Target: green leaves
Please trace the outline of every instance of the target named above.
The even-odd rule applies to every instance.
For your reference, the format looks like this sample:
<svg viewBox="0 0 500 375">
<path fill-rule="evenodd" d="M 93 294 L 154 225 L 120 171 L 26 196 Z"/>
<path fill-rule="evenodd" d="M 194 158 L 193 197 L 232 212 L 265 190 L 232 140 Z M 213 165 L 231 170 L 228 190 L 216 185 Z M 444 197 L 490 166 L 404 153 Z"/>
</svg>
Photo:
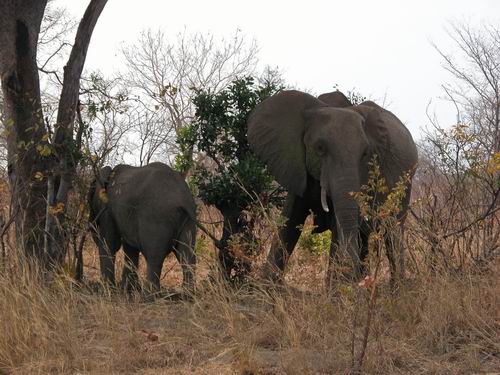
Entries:
<svg viewBox="0 0 500 375">
<path fill-rule="evenodd" d="M 282 88 L 269 84 L 262 86 L 256 85 L 252 76 L 233 81 L 227 89 L 219 93 L 214 93 L 207 91 L 197 91 L 193 101 L 196 107 L 195 118 L 191 124 L 183 128 L 178 134 L 177 141 L 180 151 L 176 158 L 175 168 L 183 174 L 193 167 L 193 154 L 198 153 L 206 155 L 208 159 L 196 167 L 192 176 L 192 181 L 198 189 L 200 197 L 206 204 L 214 205 L 219 208 L 232 207 L 242 209 L 257 197 L 269 196 L 272 189 L 273 178 L 268 173 L 263 163 L 252 153 L 247 142 L 247 120 L 252 110 L 260 101 L 277 92 Z"/>
<path fill-rule="evenodd" d="M 325 231 L 321 233 L 312 233 L 314 228 L 314 227 L 303 228 L 305 226 L 301 226 L 301 235 L 298 241 L 300 247 L 308 252 L 309 254 L 318 256 L 324 254 L 328 254 L 330 249 L 331 237 L 331 231 L 329 230 Z"/>
<path fill-rule="evenodd" d="M 193 149 L 197 139 L 197 129 L 192 125 L 188 125 L 178 130 L 176 142 L 179 146 L 179 153 L 176 155 L 174 169 L 181 173 L 185 175 L 193 166 Z"/>
<path fill-rule="evenodd" d="M 229 207 L 233 206 L 241 209 L 245 207 L 253 200 L 257 197 L 265 202 L 264 196 L 272 189 L 273 178 L 269 174 L 261 162 L 253 154 L 249 153 L 239 162 L 230 164 L 226 167 L 221 165 L 216 171 L 210 171 L 202 167 L 197 168 L 193 175 L 193 181 L 199 191 L 200 198 L 207 204 L 214 205 L 217 207 Z"/>
<path fill-rule="evenodd" d="M 122 114 L 128 110 L 127 104 L 126 104 L 129 99 L 128 94 L 124 92 L 111 93 L 111 86 L 112 82 L 106 81 L 99 73 L 91 73 L 87 85 L 84 89 L 87 98 L 84 102 L 89 120 L 94 121 L 99 114 L 105 114 L 114 111 Z"/>
</svg>

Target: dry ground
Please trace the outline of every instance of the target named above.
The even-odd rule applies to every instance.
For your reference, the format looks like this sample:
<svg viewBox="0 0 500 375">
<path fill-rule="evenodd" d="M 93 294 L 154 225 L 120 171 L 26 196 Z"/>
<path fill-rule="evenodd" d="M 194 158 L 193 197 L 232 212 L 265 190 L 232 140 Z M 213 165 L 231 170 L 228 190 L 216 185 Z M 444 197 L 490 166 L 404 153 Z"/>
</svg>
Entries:
<svg viewBox="0 0 500 375">
<path fill-rule="evenodd" d="M 286 286 L 277 290 L 257 283 L 245 288 L 231 289 L 218 281 L 207 282 L 207 275 L 215 261 L 211 255 L 201 256 L 196 293 L 192 302 L 159 300 L 145 303 L 139 295 L 129 298 L 117 292 L 78 287 L 62 276 L 50 285 L 42 285 L 32 277 L 22 276 L 16 271 L 4 271 L 0 278 L 0 374 L 304 374 L 347 374 L 351 366 L 353 345 L 355 353 L 359 351 L 367 307 L 367 290 L 357 285 L 339 284 L 334 294 L 326 295 L 323 289 L 323 271 L 326 261 L 320 256 L 295 255 Z M 366 374 L 450 374 L 493 373 L 500 368 L 500 265 L 496 264 L 484 272 L 464 275 L 427 275 L 413 278 L 394 295 L 382 284 L 363 369 Z M 179 285 L 180 272 L 172 256 L 166 261 L 162 283 L 166 289 Z M 92 279 L 97 277 L 98 263 L 91 248 L 87 253 L 85 274 Z"/>
</svg>

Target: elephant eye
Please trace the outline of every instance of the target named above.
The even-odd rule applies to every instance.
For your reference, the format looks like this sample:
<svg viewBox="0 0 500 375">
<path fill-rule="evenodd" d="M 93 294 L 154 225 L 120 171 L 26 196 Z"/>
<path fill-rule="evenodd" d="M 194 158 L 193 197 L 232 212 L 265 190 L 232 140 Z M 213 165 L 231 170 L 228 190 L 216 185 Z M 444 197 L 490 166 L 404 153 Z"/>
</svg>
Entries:
<svg viewBox="0 0 500 375">
<path fill-rule="evenodd" d="M 319 154 L 317 155 L 323 156 L 326 152 L 326 147 L 323 142 L 320 142 L 316 144 L 316 152 Z"/>
<path fill-rule="evenodd" d="M 369 149 L 367 149 L 363 152 L 362 156 L 362 160 L 363 160 L 369 157 L 370 155 Z"/>
</svg>

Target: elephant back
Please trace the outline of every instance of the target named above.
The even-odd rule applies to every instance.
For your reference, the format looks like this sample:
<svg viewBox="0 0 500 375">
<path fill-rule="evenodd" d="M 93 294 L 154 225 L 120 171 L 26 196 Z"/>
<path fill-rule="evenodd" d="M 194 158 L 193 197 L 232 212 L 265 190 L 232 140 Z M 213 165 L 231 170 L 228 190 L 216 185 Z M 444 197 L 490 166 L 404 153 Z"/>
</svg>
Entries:
<svg viewBox="0 0 500 375">
<path fill-rule="evenodd" d="M 156 212 L 175 209 L 177 208 L 185 210 L 190 214 L 195 214 L 196 210 L 196 206 L 192 194 L 183 177 L 178 173 L 165 164 L 157 162 L 141 167 L 133 167 L 126 165 L 120 165 L 114 168 L 112 179 L 109 184 L 109 189 L 110 199 L 113 206 L 118 206 L 129 205 L 155 208 Z"/>
</svg>

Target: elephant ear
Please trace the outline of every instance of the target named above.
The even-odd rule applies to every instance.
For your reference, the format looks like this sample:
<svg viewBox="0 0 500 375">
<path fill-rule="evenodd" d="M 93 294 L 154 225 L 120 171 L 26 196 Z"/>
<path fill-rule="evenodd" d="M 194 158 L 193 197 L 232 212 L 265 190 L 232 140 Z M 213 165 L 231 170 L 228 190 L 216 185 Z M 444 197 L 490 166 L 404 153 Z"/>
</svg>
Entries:
<svg viewBox="0 0 500 375">
<path fill-rule="evenodd" d="M 337 90 L 337 91 L 322 94 L 317 98 L 329 106 L 343 108 L 352 106 L 352 104 L 346 96 L 341 92 Z"/>
<path fill-rule="evenodd" d="M 367 101 L 353 107 L 356 112 L 360 113 L 365 120 L 364 125 L 365 132 L 371 144 L 375 151 L 387 151 L 390 143 L 389 134 L 387 127 L 387 118 L 386 113 L 387 111 L 372 101 Z"/>
<path fill-rule="evenodd" d="M 112 168 L 108 166 L 101 168 L 98 175 L 93 180 L 89 188 L 88 196 L 88 200 L 90 211 L 90 217 L 92 221 L 97 220 L 99 214 L 108 201 L 106 190 L 110 179 L 112 174 Z"/>
<path fill-rule="evenodd" d="M 89 188 L 89 190 L 88 199 L 90 203 L 94 198 L 95 193 L 96 194 L 97 187 L 99 186 L 99 189 L 103 189 L 102 188 L 106 189 L 109 182 L 112 171 L 112 167 L 107 166 L 100 169 L 98 175 L 94 177 Z"/>
<path fill-rule="evenodd" d="M 306 188 L 307 180 L 307 174 L 305 158 L 305 148 L 303 140 L 305 127 L 304 111 L 326 105 L 313 96 L 296 90 L 289 90 L 280 92 L 258 104 L 251 114 L 248 121 L 248 140 L 251 148 L 267 165 L 271 173 L 278 182 L 294 194 L 302 196 Z"/>
<path fill-rule="evenodd" d="M 112 173 L 112 168 L 109 166 L 104 166 L 99 172 L 99 182 L 101 186 L 105 189 L 107 189 Z"/>
</svg>

